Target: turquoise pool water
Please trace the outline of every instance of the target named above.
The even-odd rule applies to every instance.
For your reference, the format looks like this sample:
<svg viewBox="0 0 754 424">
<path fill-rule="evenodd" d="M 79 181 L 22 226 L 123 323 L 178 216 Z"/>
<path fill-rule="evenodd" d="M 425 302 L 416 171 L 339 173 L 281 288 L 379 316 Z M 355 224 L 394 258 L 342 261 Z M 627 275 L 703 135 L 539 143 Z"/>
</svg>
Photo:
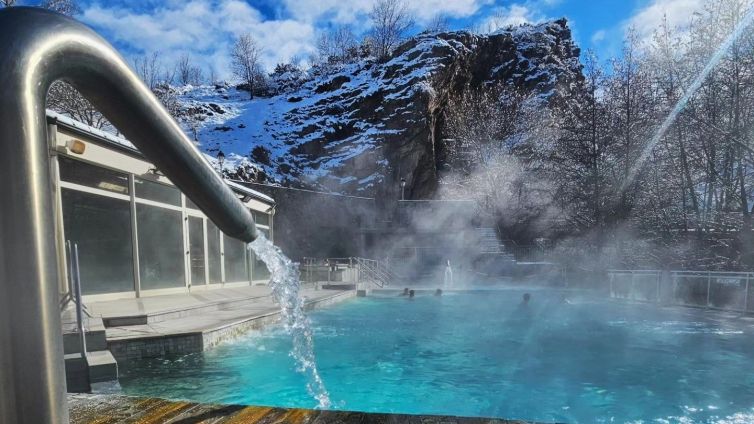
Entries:
<svg viewBox="0 0 754 424">
<path fill-rule="evenodd" d="M 533 297 L 528 307 L 519 305 L 523 290 L 448 293 L 440 297 L 424 295 L 411 300 L 402 297 L 362 298 L 311 313 L 319 369 L 336 408 L 367 411 L 500 417 L 572 423 L 621 422 L 695 423 L 699 422 L 754 423 L 754 340 L 750 322 L 699 310 L 616 303 L 568 294 L 569 303 L 563 303 L 563 291 L 529 290 Z M 317 403 L 306 393 L 304 377 L 295 372 L 289 337 L 276 327 L 223 344 L 205 353 L 121 364 L 121 384 L 125 393 L 198 401 L 300 407 L 314 407 Z"/>
</svg>

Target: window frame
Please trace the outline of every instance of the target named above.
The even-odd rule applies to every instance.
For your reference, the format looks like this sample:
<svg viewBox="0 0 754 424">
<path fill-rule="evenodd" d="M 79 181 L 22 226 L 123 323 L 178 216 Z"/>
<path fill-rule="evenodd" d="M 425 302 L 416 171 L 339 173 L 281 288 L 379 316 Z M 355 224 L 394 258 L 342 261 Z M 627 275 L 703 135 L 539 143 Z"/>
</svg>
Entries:
<svg viewBox="0 0 754 424">
<path fill-rule="evenodd" d="M 97 163 L 60 152 L 51 158 L 57 162 L 59 157 L 63 157 L 67 160 L 79 161 L 85 164 L 128 176 L 128 194 L 124 194 L 66 181 L 58 174 L 55 175 L 58 204 L 62 215 L 62 189 L 78 191 L 125 201 L 129 202 L 131 215 L 131 233 L 133 271 L 133 291 L 102 294 L 84 295 L 84 301 L 96 301 L 127 298 L 134 298 L 164 294 L 187 293 L 194 291 L 230 287 L 248 286 L 258 284 L 261 280 L 254 280 L 254 271 L 255 257 L 246 249 L 245 257 L 248 279 L 240 281 L 226 281 L 225 241 L 226 235 L 220 232 L 220 273 L 221 279 L 219 283 L 210 283 L 208 218 L 200 210 L 189 207 L 190 201 L 180 190 L 181 202 L 180 206 L 139 197 L 136 194 L 136 178 L 178 189 L 174 185 L 152 180 L 147 176 Z M 136 205 L 146 205 L 181 212 L 183 247 L 184 284 L 178 287 L 147 289 L 142 288 L 139 266 L 139 243 Z M 201 218 L 203 235 L 205 280 L 199 283 L 191 281 L 189 217 Z M 274 214 L 252 208 L 247 205 L 253 215 L 264 214 L 268 216 L 268 225 L 257 224 L 258 228 L 262 229 L 272 236 L 272 227 Z M 61 222 L 61 237 L 65 241 L 65 229 Z M 63 251 L 62 260 L 67 260 Z"/>
</svg>

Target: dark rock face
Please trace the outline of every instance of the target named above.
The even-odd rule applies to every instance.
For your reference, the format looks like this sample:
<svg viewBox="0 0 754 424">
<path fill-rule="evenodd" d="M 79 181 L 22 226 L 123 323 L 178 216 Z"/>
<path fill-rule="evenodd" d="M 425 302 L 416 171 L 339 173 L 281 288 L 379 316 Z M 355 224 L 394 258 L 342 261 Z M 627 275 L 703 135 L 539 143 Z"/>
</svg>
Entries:
<svg viewBox="0 0 754 424">
<path fill-rule="evenodd" d="M 438 170 L 443 164 L 443 114 L 449 98 L 468 88 L 500 83 L 527 89 L 549 101 L 570 90 L 582 78 L 578 47 L 574 43 L 565 19 L 536 25 L 526 25 L 488 35 L 479 35 L 468 32 L 451 32 L 436 34 L 420 34 L 401 45 L 386 62 L 381 63 L 370 61 L 313 70 L 310 79 L 293 90 L 269 99 L 269 106 L 258 119 L 263 125 L 249 125 L 256 133 L 236 133 L 235 140 L 247 140 L 246 151 L 234 152 L 245 156 L 256 146 L 262 145 L 270 151 L 269 166 L 262 164 L 266 174 L 284 184 L 302 185 L 322 190 L 388 199 L 400 197 L 399 180 L 407 179 L 406 198 L 431 198 L 438 184 Z M 228 127 L 239 127 L 232 119 L 226 122 Z M 217 143 L 226 153 L 229 149 Z"/>
</svg>

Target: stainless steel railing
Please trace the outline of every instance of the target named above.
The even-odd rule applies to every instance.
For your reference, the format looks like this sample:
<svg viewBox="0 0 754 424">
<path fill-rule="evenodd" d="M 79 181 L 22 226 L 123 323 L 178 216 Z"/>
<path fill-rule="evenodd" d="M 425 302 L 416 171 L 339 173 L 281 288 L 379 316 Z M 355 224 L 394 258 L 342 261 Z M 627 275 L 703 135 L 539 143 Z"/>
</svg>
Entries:
<svg viewBox="0 0 754 424">
<path fill-rule="evenodd" d="M 55 80 L 63 80 L 72 85 L 86 98 L 212 220 L 227 235 L 246 241 L 256 239 L 256 229 L 251 214 L 238 200 L 156 98 L 113 47 L 89 28 L 67 17 L 37 8 L 15 7 L 0 10 L 0 142 L 3 152 L 0 158 L 0 423 L 68 423 L 60 314 L 58 308 L 58 273 L 45 112 L 45 101 L 49 87 Z"/>
<path fill-rule="evenodd" d="M 631 270 L 608 270 L 608 277 L 610 296 L 614 298 L 620 298 L 639 301 L 658 302 L 671 305 L 688 306 L 737 312 L 748 313 L 754 312 L 754 302 L 750 293 L 752 284 L 754 280 L 754 272 L 691 271 Z"/>
</svg>

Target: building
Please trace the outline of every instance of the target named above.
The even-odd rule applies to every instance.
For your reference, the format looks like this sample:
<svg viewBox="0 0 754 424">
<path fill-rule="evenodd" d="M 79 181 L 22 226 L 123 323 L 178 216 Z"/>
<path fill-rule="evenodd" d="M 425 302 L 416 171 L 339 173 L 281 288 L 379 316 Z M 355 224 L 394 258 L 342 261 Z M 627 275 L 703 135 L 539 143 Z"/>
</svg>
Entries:
<svg viewBox="0 0 754 424">
<path fill-rule="evenodd" d="M 65 251 L 66 240 L 77 244 L 79 253 L 80 279 L 85 302 L 197 291 L 217 288 L 267 283 L 269 274 L 263 263 L 257 260 L 241 241 L 226 236 L 184 195 L 128 141 L 53 112 L 47 112 L 51 161 L 51 172 L 56 200 L 56 226 L 61 294 L 68 292 Z M 252 212 L 259 230 L 269 238 L 273 237 L 275 202 L 271 197 L 228 180 L 229 186 Z"/>
</svg>

